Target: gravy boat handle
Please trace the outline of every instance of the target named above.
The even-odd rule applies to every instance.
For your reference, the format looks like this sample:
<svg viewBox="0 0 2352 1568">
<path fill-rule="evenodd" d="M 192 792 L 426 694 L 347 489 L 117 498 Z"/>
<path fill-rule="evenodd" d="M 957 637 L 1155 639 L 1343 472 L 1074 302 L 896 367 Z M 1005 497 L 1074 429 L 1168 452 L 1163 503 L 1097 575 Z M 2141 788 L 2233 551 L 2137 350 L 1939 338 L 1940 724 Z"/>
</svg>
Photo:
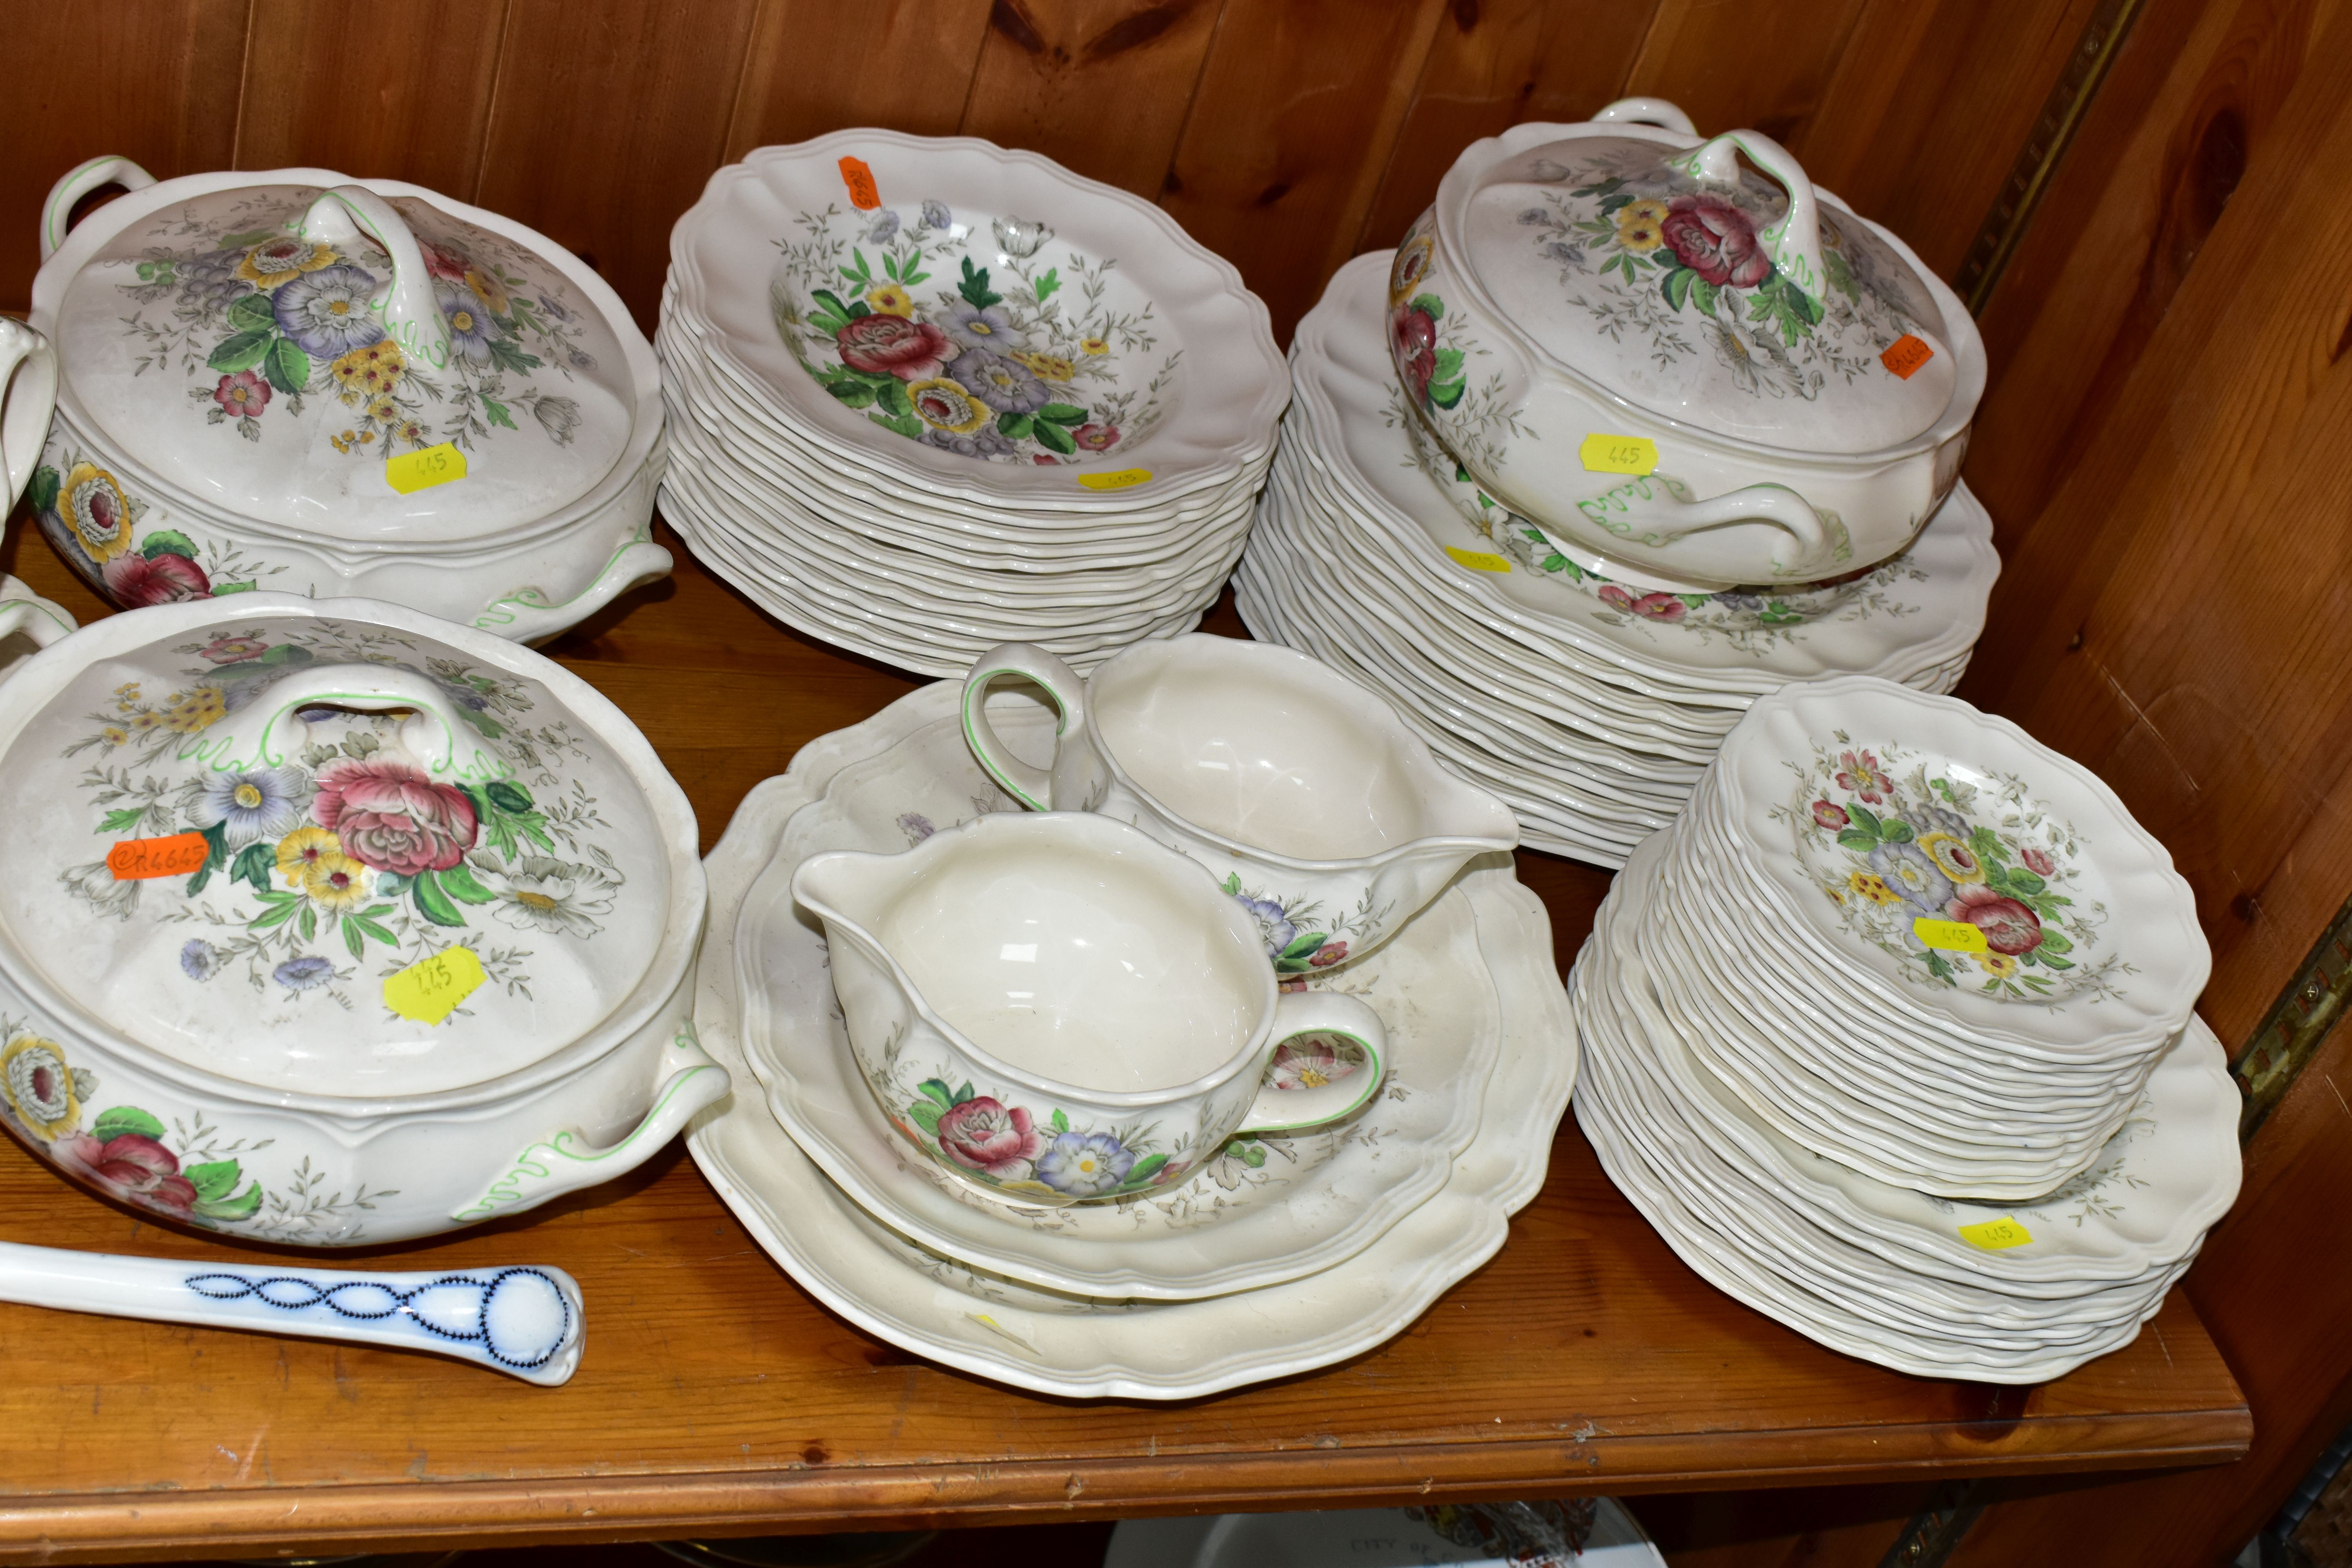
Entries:
<svg viewBox="0 0 2352 1568">
<path fill-rule="evenodd" d="M 1278 1046 L 1309 1035 L 1340 1035 L 1359 1047 L 1368 1059 L 1344 1077 L 1328 1078 L 1312 1066 L 1298 1073 L 1299 1081 L 1287 1087 L 1268 1075 L 1234 1136 L 1286 1132 L 1322 1125 L 1351 1114 L 1376 1093 L 1384 1079 L 1387 1045 L 1384 1025 L 1371 1008 L 1356 997 L 1338 993 L 1301 992 L 1278 994 L 1274 1033 Z"/>
<path fill-rule="evenodd" d="M 963 732 L 975 757 L 1000 786 L 1030 810 L 1053 811 L 1053 769 L 1037 767 L 1014 755 L 996 734 L 983 710 L 990 685 L 1005 677 L 1017 677 L 1039 686 L 1057 711 L 1056 754 L 1066 742 L 1086 743 L 1085 680 L 1070 666 L 1045 647 L 1013 641 L 992 647 L 976 661 L 965 683 L 961 710 Z"/>
</svg>

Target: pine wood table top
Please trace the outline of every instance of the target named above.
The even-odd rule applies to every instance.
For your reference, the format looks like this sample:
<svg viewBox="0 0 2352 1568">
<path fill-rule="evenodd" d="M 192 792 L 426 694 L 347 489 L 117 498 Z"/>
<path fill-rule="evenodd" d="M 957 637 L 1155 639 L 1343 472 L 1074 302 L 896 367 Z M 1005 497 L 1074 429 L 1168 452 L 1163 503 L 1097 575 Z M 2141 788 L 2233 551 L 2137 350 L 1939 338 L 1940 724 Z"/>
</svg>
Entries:
<svg viewBox="0 0 2352 1568">
<path fill-rule="evenodd" d="M 1723 1296 L 1694 1276 L 1611 1186 L 1571 1119 L 1562 1124 L 1544 1191 L 1513 1223 L 1506 1249 L 1389 1344 L 1332 1369 L 1172 1405 L 1037 1398 L 931 1364 L 858 1331 L 818 1306 L 747 1237 L 678 1146 L 619 1183 L 434 1244 L 358 1250 L 353 1265 L 415 1269 L 530 1260 L 572 1270 L 588 1302 L 586 1354 L 575 1379 L 550 1392 L 432 1356 L 0 1306 L 10 1374 L 0 1389 L 0 1561 L 112 1561 L 1003 1521 L 1010 1520 L 1732 1487 L 2216 1463 L 2243 1455 L 2252 1434 L 2245 1399 L 2180 1290 L 2131 1347 L 2026 1391 L 1906 1377 L 1830 1352 Z M 783 630 L 700 571 L 677 544 L 680 571 L 547 649 L 619 703 L 648 734 L 696 805 L 707 849 L 746 792 L 814 737 L 859 721 L 917 683 Z M 258 1249 L 169 1231 L 89 1195 L 0 1139 L 0 1239 L 157 1256 L 249 1260 Z M 1564 969 L 1608 884 L 1605 872 L 1527 853 L 1519 869 L 1549 907 Z M 21 520 L 0 554 L 3 568 L 88 618 L 105 613 Z M 1212 625 L 1239 632 L 1228 605 Z"/>
</svg>

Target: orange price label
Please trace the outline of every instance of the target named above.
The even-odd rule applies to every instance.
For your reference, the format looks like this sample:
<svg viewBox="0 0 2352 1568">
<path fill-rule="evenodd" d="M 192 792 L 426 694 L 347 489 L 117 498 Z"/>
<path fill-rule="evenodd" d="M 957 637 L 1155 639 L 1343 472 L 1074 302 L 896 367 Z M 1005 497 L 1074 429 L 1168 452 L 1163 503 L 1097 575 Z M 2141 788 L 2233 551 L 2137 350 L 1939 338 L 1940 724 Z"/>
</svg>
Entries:
<svg viewBox="0 0 2352 1568">
<path fill-rule="evenodd" d="M 1907 380 L 1933 357 L 1934 350 L 1927 342 L 1913 334 L 1906 333 L 1883 352 L 1879 358 L 1888 371 L 1898 378 Z"/>
<path fill-rule="evenodd" d="M 203 868 L 209 855 L 209 845 L 202 833 L 191 832 L 165 837 L 121 841 L 112 846 L 107 856 L 107 866 L 117 881 L 192 874 Z"/>
<path fill-rule="evenodd" d="M 854 206 L 860 210 L 872 210 L 881 205 L 877 187 L 869 167 L 860 159 L 845 155 L 838 162 L 839 170 Z"/>
</svg>

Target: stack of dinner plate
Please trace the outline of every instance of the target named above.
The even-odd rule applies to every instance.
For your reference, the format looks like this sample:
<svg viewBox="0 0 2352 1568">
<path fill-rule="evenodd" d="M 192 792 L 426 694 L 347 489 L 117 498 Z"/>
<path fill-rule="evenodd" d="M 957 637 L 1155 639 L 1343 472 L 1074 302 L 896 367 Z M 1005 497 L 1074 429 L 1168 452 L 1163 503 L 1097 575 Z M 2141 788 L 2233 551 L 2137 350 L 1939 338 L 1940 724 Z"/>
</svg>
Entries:
<svg viewBox="0 0 2352 1568">
<path fill-rule="evenodd" d="M 1137 640 L 1189 630 L 1217 595 L 1245 539 L 1289 384 L 1265 310 L 1231 266 L 1194 243 L 1159 208 L 1037 157 L 971 139 L 932 139 L 858 129 L 759 153 L 719 170 L 677 226 L 657 343 L 673 437 L 662 510 L 705 563 L 787 625 L 863 655 L 929 674 L 961 673 L 982 649 L 1013 638 L 1041 644 L 1083 668 Z"/>
<path fill-rule="evenodd" d="M 1514 805 L 1528 844 L 1616 868 L 1641 838 L 1674 818 L 1710 758 L 1752 701 L 1788 681 L 1856 671 L 1927 690 L 1948 691 L 1966 668 L 1999 567 L 1989 516 L 1962 486 L 1906 552 L 1853 580 L 1801 590 L 1684 595 L 1625 588 L 1582 573 L 1532 529 L 1494 508 L 1419 431 L 1407 411 L 1385 344 L 1387 253 L 1373 253 L 1344 266 L 1299 327 L 1291 353 L 1297 395 L 1236 584 L 1241 610 L 1253 631 L 1333 663 L 1387 697 L 1447 763 Z"/>
<path fill-rule="evenodd" d="M 1792 685 L 1752 706 L 1674 826 L 1640 845 L 1604 904 L 1572 984 L 1591 1072 L 1577 1102 L 1580 1121 L 1616 1184 L 1693 1267 L 1729 1293 L 1832 1347 L 1907 1371 L 2008 1382 L 2041 1381 L 2131 1341 L 2238 1192 L 2237 1096 L 2220 1043 L 2190 1010 L 2210 968 L 2189 888 L 2103 783 L 2001 720 L 1879 679 L 1850 678 Z"/>
</svg>

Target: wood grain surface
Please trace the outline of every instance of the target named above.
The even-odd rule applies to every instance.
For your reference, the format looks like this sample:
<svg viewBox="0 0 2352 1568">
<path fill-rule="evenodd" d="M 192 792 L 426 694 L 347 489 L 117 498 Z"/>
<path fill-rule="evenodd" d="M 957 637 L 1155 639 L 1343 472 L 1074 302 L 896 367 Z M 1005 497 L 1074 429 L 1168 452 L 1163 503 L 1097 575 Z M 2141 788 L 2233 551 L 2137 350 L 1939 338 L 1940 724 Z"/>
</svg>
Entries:
<svg viewBox="0 0 2352 1568">
<path fill-rule="evenodd" d="M 1609 1184 L 1571 1121 L 1563 1125 L 1542 1195 L 1514 1222 L 1507 1248 L 1387 1346 L 1323 1372 L 1173 1406 L 1032 1397 L 926 1363 L 851 1328 L 814 1303 L 745 1236 L 679 1148 L 612 1185 L 430 1246 L 365 1249 L 352 1257 L 386 1268 L 536 1260 L 572 1269 L 587 1293 L 587 1355 L 572 1384 L 547 1392 L 430 1356 L 0 1307 L 0 1339 L 22 1348 L 0 1396 L 0 1561 L 220 1555 L 400 1542 L 459 1544 L 1252 1508 L 2210 1463 L 2242 1450 L 2250 1423 L 2230 1373 L 2178 1292 L 2134 1345 L 2052 1384 L 2017 1391 L 1896 1375 L 1825 1351 L 1717 1293 L 1689 1272 Z M 860 720 L 915 683 L 780 629 L 688 560 L 673 581 L 636 593 L 549 650 L 629 711 L 670 763 L 714 842 L 741 795 L 814 736 Z M 158 1256 L 252 1258 L 257 1249 L 175 1233 L 86 1194 L 10 1143 L 0 1143 L 0 1237 Z M 1521 875 L 1548 902 L 1562 965 L 1581 941 L 1608 878 L 1593 868 L 1528 853 Z M 17 528 L 0 564 L 84 616 L 102 614 L 34 531 Z"/>
</svg>

